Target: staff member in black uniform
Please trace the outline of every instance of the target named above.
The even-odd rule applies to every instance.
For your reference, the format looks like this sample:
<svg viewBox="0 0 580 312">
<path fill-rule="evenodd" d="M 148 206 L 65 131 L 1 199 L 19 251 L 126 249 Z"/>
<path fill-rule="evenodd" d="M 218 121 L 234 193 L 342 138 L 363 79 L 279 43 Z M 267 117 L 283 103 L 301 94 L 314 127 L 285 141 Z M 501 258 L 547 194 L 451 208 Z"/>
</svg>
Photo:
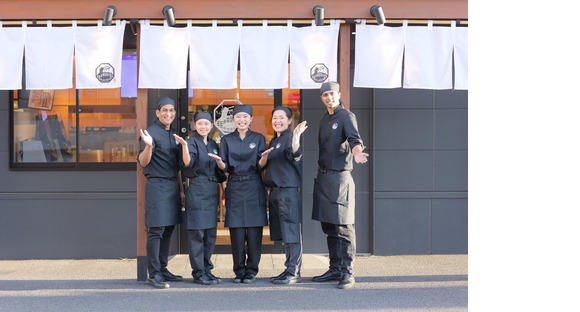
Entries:
<svg viewBox="0 0 580 312">
<path fill-rule="evenodd" d="M 217 229 L 219 197 L 217 184 L 225 181 L 226 177 L 224 172 L 218 168 L 215 160 L 209 156 L 209 152 L 219 156 L 218 147 L 215 141 L 207 136 L 213 127 L 213 118 L 209 112 L 197 112 L 194 117 L 195 134 L 186 141 L 182 137 L 177 137 L 182 146 L 182 173 L 189 178 L 189 185 L 186 190 L 185 205 L 186 210 L 184 224 L 188 230 L 189 244 L 189 257 L 192 270 L 193 282 L 198 284 L 209 285 L 221 283 L 221 278 L 215 276 L 210 272 L 214 267 L 211 259 L 215 246 L 217 235 Z"/>
<path fill-rule="evenodd" d="M 169 288 L 167 281 L 181 281 L 183 277 L 174 275 L 167 270 L 170 240 L 175 225 L 181 222 L 181 209 L 184 196 L 179 177 L 179 164 L 180 146 L 176 140 L 177 132 L 170 128 L 176 114 L 174 100 L 168 97 L 162 97 L 158 99 L 156 114 L 157 120 L 145 130 L 140 129 L 140 149 L 137 160 L 143 169 L 143 173 L 147 179 L 145 189 L 145 221 L 148 231 L 146 247 L 147 251 L 149 276 L 148 283 L 157 288 Z"/>
<path fill-rule="evenodd" d="M 320 93 L 322 101 L 328 110 L 321 118 L 318 138 L 319 148 L 318 174 L 314 183 L 312 219 L 320 221 L 323 231 L 327 236 L 327 244 L 329 252 L 329 270 L 324 274 L 314 277 L 313 281 L 321 282 L 335 280 L 339 281 L 338 288 L 343 289 L 352 287 L 355 283 L 353 268 L 356 251 L 355 218 L 355 185 L 350 173 L 353 168 L 353 158 L 356 163 L 362 164 L 367 162 L 368 154 L 363 152 L 364 147 L 358 131 L 356 117 L 353 113 L 345 109 L 340 97 L 339 86 L 338 82 L 326 82 L 321 85 Z"/>
<path fill-rule="evenodd" d="M 240 104 L 235 106 L 233 110 L 233 120 L 236 127 L 235 131 L 222 137 L 220 145 L 220 156 L 210 155 L 216 159 L 219 168 L 229 173 L 225 191 L 226 203 L 225 226 L 229 228 L 232 247 L 233 263 L 233 269 L 235 274 L 234 283 L 252 283 L 257 275 L 261 254 L 263 227 L 268 225 L 265 192 L 260 172 L 267 161 L 261 157 L 266 148 L 264 135 L 249 130 L 253 111 L 252 106 Z"/>
<path fill-rule="evenodd" d="M 270 190 L 268 201 L 271 240 L 283 240 L 286 257 L 285 265 L 287 269 L 279 275 L 269 280 L 276 284 L 289 284 L 296 283 L 301 281 L 300 273 L 302 261 L 302 242 L 301 231 L 302 205 L 300 189 L 302 178 L 302 151 L 300 147 L 300 136 L 307 129 L 306 120 L 297 125 L 293 132 L 288 128 L 292 123 L 292 112 L 288 107 L 278 106 L 272 110 L 272 127 L 276 133 L 270 144 L 270 148 L 261 155 L 267 159 L 266 170 L 264 181 Z"/>
</svg>

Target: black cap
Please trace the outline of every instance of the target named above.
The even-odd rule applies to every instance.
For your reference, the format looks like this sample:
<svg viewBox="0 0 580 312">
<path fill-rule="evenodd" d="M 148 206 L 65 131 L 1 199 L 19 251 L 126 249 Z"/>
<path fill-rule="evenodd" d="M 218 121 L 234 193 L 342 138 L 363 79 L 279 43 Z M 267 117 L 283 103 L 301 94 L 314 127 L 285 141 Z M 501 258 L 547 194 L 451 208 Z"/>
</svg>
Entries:
<svg viewBox="0 0 580 312">
<path fill-rule="evenodd" d="M 194 122 L 196 122 L 201 119 L 205 119 L 213 123 L 213 120 L 212 115 L 208 112 L 196 112 L 194 116 Z"/>
<path fill-rule="evenodd" d="M 331 91 L 340 92 L 340 86 L 337 82 L 331 81 L 330 81 L 322 84 L 320 88 L 320 94 L 321 96 L 324 92 Z"/>
<path fill-rule="evenodd" d="M 235 114 L 242 112 L 249 114 L 251 117 L 253 114 L 253 110 L 252 106 L 243 104 L 239 104 L 235 106 L 234 105 L 233 114 L 233 115 L 237 115 Z"/>
<path fill-rule="evenodd" d="M 279 105 L 280 106 L 276 106 L 272 111 L 272 115 L 273 115 L 275 111 L 280 110 L 284 111 L 289 119 L 290 118 L 293 116 L 292 110 L 290 108 Z"/>
<path fill-rule="evenodd" d="M 169 104 L 173 106 L 175 110 L 176 106 L 175 101 L 172 99 L 166 96 L 162 96 L 164 97 L 160 97 L 157 102 L 157 110 L 159 110 L 164 106 Z"/>
</svg>

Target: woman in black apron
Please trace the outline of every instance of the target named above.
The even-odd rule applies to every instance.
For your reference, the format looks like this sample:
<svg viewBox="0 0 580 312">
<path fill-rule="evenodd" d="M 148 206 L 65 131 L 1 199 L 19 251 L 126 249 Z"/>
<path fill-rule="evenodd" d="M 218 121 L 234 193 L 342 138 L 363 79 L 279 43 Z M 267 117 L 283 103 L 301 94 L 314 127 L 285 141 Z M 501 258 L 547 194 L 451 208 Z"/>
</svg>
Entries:
<svg viewBox="0 0 580 312">
<path fill-rule="evenodd" d="M 249 127 L 252 120 L 252 106 L 240 104 L 235 106 L 233 111 L 234 115 L 233 120 L 236 127 L 235 131 L 221 138 L 220 149 L 220 155 L 209 155 L 216 159 L 219 168 L 227 172 L 228 176 L 227 186 L 225 190 L 226 203 L 225 226 L 229 228 L 232 247 L 232 252 L 234 264 L 233 269 L 235 274 L 234 283 L 252 283 L 255 279 L 260 261 L 263 231 L 263 227 L 268 225 L 265 191 L 260 171 L 265 164 L 265 159 L 261 158 L 265 149 L 265 139 L 262 134 L 251 131 Z"/>
<path fill-rule="evenodd" d="M 274 139 L 271 140 L 269 149 L 263 153 L 263 157 L 267 159 L 266 170 L 264 181 L 270 190 L 268 202 L 271 240 L 283 240 L 286 257 L 285 265 L 286 269 L 279 275 L 269 280 L 276 284 L 289 284 L 301 282 L 300 272 L 302 260 L 302 239 L 301 235 L 302 203 L 300 189 L 302 178 L 302 152 L 300 146 L 300 136 L 307 129 L 306 120 L 297 125 L 293 132 L 288 128 L 292 122 L 292 112 L 288 107 L 276 106 L 272 112 L 272 127 L 276 133 Z"/>
<path fill-rule="evenodd" d="M 213 118 L 209 112 L 197 112 L 194 117 L 195 134 L 186 141 L 179 137 L 183 152 L 182 172 L 190 180 L 185 196 L 185 216 L 184 225 L 188 231 L 189 243 L 189 256 L 192 269 L 193 282 L 204 285 L 210 285 L 221 283 L 221 279 L 210 273 L 214 266 L 211 259 L 215 246 L 217 235 L 217 230 L 219 195 L 217 184 L 225 181 L 225 173 L 217 167 L 216 161 L 209 156 L 209 152 L 219 156 L 217 143 L 208 136 L 213 127 Z"/>
</svg>

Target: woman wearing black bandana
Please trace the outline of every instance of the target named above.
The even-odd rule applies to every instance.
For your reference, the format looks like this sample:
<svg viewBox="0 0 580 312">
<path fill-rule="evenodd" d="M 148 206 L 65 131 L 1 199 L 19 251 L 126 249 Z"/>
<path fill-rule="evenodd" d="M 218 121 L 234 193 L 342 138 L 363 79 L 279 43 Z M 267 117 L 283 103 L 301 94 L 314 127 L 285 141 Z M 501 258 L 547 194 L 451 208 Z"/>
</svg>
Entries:
<svg viewBox="0 0 580 312">
<path fill-rule="evenodd" d="M 265 190 L 262 181 L 261 170 L 267 161 L 261 157 L 266 148 L 264 135 L 249 130 L 253 111 L 252 106 L 240 104 L 235 106 L 233 112 L 233 120 L 236 127 L 235 131 L 224 136 L 221 140 L 219 156 L 209 155 L 217 160 L 218 167 L 228 173 L 227 186 L 225 190 L 226 202 L 225 226 L 229 228 L 231 241 L 235 276 L 234 283 L 252 283 L 257 275 L 261 254 L 263 227 L 268 225 Z"/>
<path fill-rule="evenodd" d="M 213 127 L 213 118 L 209 112 L 197 112 L 194 117 L 195 134 L 186 141 L 179 136 L 178 140 L 182 145 L 182 161 L 181 165 L 183 174 L 189 179 L 189 185 L 186 190 L 185 205 L 186 210 L 184 224 L 188 231 L 189 243 L 189 256 L 192 269 L 193 282 L 204 285 L 210 285 L 221 283 L 221 279 L 210 272 L 214 267 L 211 259 L 215 246 L 217 235 L 217 227 L 219 196 L 217 184 L 225 181 L 226 177 L 224 172 L 218 168 L 215 160 L 208 154 L 219 155 L 217 143 L 208 136 Z"/>
<path fill-rule="evenodd" d="M 305 121 L 297 125 L 293 131 L 288 128 L 292 123 L 292 112 L 288 107 L 276 106 L 272 112 L 272 126 L 276 134 L 270 143 L 270 148 L 262 154 L 267 159 L 266 172 L 264 180 L 270 191 L 268 201 L 270 225 L 270 235 L 272 240 L 283 240 L 286 259 L 285 263 L 286 269 L 279 275 L 270 279 L 273 284 L 290 284 L 300 282 L 301 278 L 300 274 L 302 259 L 302 239 L 301 235 L 302 201 L 300 190 L 302 179 L 302 151 L 300 145 L 300 137 L 307 127 Z"/>
</svg>

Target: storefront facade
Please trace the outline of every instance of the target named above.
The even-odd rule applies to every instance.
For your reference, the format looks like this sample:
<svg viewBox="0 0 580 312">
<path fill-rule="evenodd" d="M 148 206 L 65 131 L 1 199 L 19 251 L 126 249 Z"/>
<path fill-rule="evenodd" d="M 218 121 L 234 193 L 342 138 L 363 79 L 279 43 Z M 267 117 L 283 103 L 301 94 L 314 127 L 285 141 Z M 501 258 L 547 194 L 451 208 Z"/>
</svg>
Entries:
<svg viewBox="0 0 580 312">
<path fill-rule="evenodd" d="M 269 1 L 212 1 L 176 1 L 159 6 L 158 1 L 76 1 L 72 8 L 69 1 L 48 1 L 25 1 L 3 5 L 0 18 L 5 28 L 19 27 L 23 20 L 32 23 L 26 27 L 44 27 L 50 19 L 52 25 L 70 25 L 73 19 L 79 24 L 96 25 L 108 5 L 114 5 L 117 11 L 113 21 L 125 21 L 123 45 L 123 81 L 133 81 L 134 86 L 105 89 L 68 88 L 43 92 L 27 90 L 0 90 L 0 121 L 5 127 L 0 139 L 0 247 L 0 259 L 124 258 L 145 257 L 144 243 L 143 204 L 144 178 L 135 162 L 138 129 L 145 128 L 153 119 L 156 98 L 166 95 L 179 101 L 178 115 L 174 127 L 184 135 L 191 134 L 189 124 L 195 111 L 204 110 L 222 115 L 225 108 L 238 102 L 252 105 L 256 113 L 252 127 L 267 138 L 273 134 L 269 121 L 271 109 L 276 105 L 291 106 L 297 120 L 308 120 L 309 128 L 304 136 L 303 223 L 304 251 L 310 253 L 326 253 L 326 243 L 319 224 L 310 219 L 313 181 L 316 171 L 318 152 L 317 134 L 318 122 L 324 111 L 316 89 L 286 87 L 255 89 L 239 87 L 242 69 L 238 69 L 237 89 L 202 89 L 136 88 L 140 50 L 141 20 L 150 19 L 152 24 L 163 22 L 163 6 L 172 5 L 178 27 L 184 27 L 189 19 L 195 25 L 210 26 L 215 18 L 218 25 L 234 25 L 241 19 L 245 25 L 280 24 L 291 20 L 294 27 L 308 26 L 314 18 L 313 9 L 317 4 L 325 8 L 325 23 L 338 19 L 337 79 L 341 84 L 344 103 L 357 115 L 360 132 L 370 155 L 370 164 L 356 166 L 353 174 L 357 188 L 357 249 L 359 253 L 383 255 L 467 253 L 467 124 L 468 92 L 462 89 L 374 88 L 353 86 L 356 65 L 355 32 L 358 18 L 377 24 L 369 10 L 374 4 L 383 7 L 388 24 L 396 27 L 404 20 L 420 25 L 432 19 L 444 27 L 457 20 L 462 28 L 467 24 L 467 1 L 438 0 L 434 1 Z M 186 253 L 185 233 L 176 233 L 174 253 Z M 282 252 L 280 246 L 267 242 L 267 252 Z M 215 138 L 228 126 L 216 122 Z M 225 234 L 218 243 L 227 251 L 228 238 Z"/>
</svg>

